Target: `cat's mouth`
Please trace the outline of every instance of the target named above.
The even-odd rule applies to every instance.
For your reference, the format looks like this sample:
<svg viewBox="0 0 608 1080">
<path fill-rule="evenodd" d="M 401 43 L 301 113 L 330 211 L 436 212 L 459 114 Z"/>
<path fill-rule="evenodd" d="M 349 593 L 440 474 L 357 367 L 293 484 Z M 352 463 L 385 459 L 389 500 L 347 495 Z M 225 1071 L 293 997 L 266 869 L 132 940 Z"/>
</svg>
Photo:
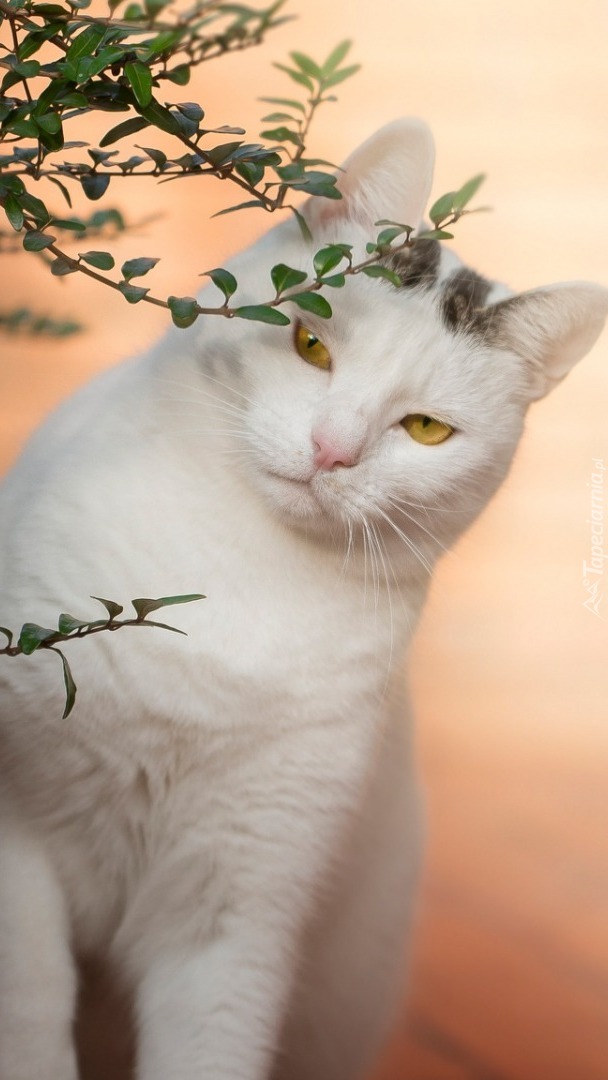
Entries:
<svg viewBox="0 0 608 1080">
<path fill-rule="evenodd" d="M 284 474 L 274 470 L 269 470 L 265 473 L 263 486 L 273 505 L 280 512 L 293 518 L 310 522 L 314 519 L 334 524 L 338 520 L 343 519 L 345 508 L 345 495 L 335 477 L 331 479 L 328 473 L 314 472 L 310 475 L 301 477 Z"/>
</svg>

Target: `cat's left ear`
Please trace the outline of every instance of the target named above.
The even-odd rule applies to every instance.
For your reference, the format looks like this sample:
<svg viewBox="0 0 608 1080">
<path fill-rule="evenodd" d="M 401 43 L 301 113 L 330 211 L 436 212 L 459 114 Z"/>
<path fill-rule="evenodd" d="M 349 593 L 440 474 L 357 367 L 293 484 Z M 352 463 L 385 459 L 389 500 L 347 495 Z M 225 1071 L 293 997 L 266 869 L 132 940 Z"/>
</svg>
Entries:
<svg viewBox="0 0 608 1080">
<path fill-rule="evenodd" d="M 409 118 L 395 121 L 384 126 L 360 146 L 345 162 L 338 174 L 337 186 L 343 198 L 332 200 L 318 196 L 310 198 L 302 210 L 313 235 L 317 228 L 326 228 L 334 222 L 356 222 L 367 230 L 371 239 L 379 231 L 373 227 L 378 220 L 387 219 L 417 228 L 422 218 L 430 194 L 434 164 L 434 142 L 429 128 L 422 120 Z"/>
<path fill-rule="evenodd" d="M 488 308 L 490 335 L 498 346 L 509 348 L 524 360 L 528 372 L 531 401 L 543 397 L 564 378 L 575 364 L 587 354 L 598 338 L 608 314 L 608 289 L 586 282 L 573 282 L 544 287 L 514 296 Z"/>
</svg>

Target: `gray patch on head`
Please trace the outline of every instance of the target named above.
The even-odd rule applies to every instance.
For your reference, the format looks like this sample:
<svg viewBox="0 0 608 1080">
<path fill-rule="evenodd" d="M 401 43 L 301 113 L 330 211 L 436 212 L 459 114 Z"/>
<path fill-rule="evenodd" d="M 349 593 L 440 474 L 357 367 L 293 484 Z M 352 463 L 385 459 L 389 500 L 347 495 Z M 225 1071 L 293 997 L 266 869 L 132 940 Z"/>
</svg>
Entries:
<svg viewBox="0 0 608 1080">
<path fill-rule="evenodd" d="M 436 240 L 416 240 L 412 246 L 387 257 L 384 264 L 398 275 L 403 287 L 412 288 L 433 289 L 438 279 L 441 257 L 440 243 Z"/>
<path fill-rule="evenodd" d="M 444 323 L 450 330 L 486 336 L 488 331 L 490 321 L 486 304 L 493 287 L 492 283 L 471 269 L 462 268 L 448 277 L 444 283 L 440 295 L 440 309 Z"/>
</svg>

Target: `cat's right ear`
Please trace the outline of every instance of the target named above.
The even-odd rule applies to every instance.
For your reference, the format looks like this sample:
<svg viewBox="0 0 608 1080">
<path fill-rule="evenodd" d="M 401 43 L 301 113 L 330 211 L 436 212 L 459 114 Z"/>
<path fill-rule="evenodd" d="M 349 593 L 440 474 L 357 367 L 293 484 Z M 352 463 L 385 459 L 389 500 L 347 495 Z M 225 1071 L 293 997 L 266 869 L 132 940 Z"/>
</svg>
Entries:
<svg viewBox="0 0 608 1080">
<path fill-rule="evenodd" d="M 383 127 L 367 140 L 346 160 L 338 177 L 337 186 L 342 196 L 340 200 L 332 200 L 319 196 L 310 197 L 302 211 L 313 234 L 318 230 L 351 221 L 363 226 L 368 232 L 371 240 L 376 233 L 375 222 L 386 219 L 417 228 L 422 218 L 430 194 L 434 164 L 434 142 L 429 128 L 423 121 L 415 119 L 400 119 Z"/>
<path fill-rule="evenodd" d="M 608 289 L 588 282 L 570 282 L 547 286 L 516 295 L 486 309 L 488 330 L 497 345 L 515 352 L 524 361 L 531 400 L 543 397 L 566 376 L 571 369 L 592 348 L 603 328 L 608 314 Z"/>
</svg>

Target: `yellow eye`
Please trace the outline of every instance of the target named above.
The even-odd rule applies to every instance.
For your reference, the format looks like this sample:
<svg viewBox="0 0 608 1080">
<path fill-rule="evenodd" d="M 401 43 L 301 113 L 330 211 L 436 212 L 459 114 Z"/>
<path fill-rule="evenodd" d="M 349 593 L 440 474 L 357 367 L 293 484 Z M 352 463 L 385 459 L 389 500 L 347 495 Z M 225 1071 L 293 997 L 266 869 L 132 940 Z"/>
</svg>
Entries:
<svg viewBox="0 0 608 1080">
<path fill-rule="evenodd" d="M 328 350 L 322 342 L 309 330 L 305 326 L 298 322 L 295 330 L 294 341 L 295 347 L 300 357 L 312 365 L 324 370 L 329 370 L 331 366 L 331 358 Z"/>
<path fill-rule="evenodd" d="M 453 429 L 447 424 L 443 422 L 422 414 L 412 414 L 402 419 L 401 424 L 412 438 L 419 443 L 426 445 L 436 445 L 448 439 L 453 433 Z"/>
</svg>

